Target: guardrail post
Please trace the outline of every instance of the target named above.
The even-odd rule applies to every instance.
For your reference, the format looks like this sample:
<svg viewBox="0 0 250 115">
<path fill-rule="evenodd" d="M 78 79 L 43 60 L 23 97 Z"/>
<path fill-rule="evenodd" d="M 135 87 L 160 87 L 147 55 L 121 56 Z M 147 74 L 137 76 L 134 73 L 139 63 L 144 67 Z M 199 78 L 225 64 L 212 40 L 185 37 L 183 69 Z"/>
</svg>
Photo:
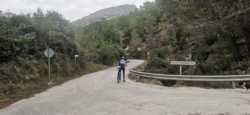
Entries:
<svg viewBox="0 0 250 115">
<path fill-rule="evenodd" d="M 136 76 L 136 82 L 139 82 L 141 79 L 142 78 L 138 75 L 134 75 Z"/>
<path fill-rule="evenodd" d="M 232 88 L 236 89 L 234 88 L 236 88 L 236 84 L 233 80 L 232 83 Z"/>
</svg>

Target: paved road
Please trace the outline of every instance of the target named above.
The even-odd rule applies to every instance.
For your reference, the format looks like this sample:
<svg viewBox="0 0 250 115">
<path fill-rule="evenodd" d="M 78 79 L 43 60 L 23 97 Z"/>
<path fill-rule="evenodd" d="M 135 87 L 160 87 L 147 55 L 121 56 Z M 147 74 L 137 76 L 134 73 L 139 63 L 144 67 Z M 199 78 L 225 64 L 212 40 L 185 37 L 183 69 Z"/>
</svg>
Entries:
<svg viewBox="0 0 250 115">
<path fill-rule="evenodd" d="M 4 109 L 0 110 L 0 115 L 187 115 L 191 113 L 213 114 L 224 113 L 230 113 L 233 115 L 242 115 L 240 114 L 250 113 L 250 93 L 243 93 L 244 91 L 239 89 L 233 90 L 219 90 L 195 88 L 186 87 L 178 88 L 170 88 L 131 82 L 130 80 L 129 82 L 117 85 L 115 80 L 117 68 L 111 68 L 106 70 L 91 74 L 86 75 L 74 80 L 68 82 L 60 86 L 55 87 L 47 91 L 25 100 L 20 101 Z M 127 67 L 130 69 L 142 63 L 142 61 L 137 61 L 133 60 Z"/>
</svg>

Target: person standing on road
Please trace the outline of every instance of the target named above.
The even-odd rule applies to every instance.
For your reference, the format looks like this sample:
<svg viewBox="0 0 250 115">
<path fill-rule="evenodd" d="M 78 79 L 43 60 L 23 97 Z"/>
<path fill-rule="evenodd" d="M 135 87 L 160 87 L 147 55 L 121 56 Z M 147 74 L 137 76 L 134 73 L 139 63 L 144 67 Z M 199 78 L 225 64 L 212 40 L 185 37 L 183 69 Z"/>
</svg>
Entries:
<svg viewBox="0 0 250 115">
<path fill-rule="evenodd" d="M 119 83 L 121 79 L 121 75 L 124 75 L 123 76 L 123 82 L 126 82 L 125 77 L 125 67 L 127 62 L 124 56 L 123 55 L 119 61 L 118 68 L 118 77 L 117 75 L 118 79 L 117 77 L 118 83 Z M 122 74 L 122 73 L 123 73 L 124 74 Z"/>
</svg>

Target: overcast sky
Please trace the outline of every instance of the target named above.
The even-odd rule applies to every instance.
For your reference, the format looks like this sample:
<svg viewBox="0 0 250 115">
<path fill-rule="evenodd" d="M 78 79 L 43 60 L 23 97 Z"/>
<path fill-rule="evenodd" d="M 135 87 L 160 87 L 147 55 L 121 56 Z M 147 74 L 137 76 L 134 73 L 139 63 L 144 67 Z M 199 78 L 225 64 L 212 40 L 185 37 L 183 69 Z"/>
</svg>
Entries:
<svg viewBox="0 0 250 115">
<path fill-rule="evenodd" d="M 138 7 L 147 1 L 155 1 L 153 0 L 0 0 L 0 10 L 4 11 L 4 12 L 8 11 L 20 14 L 21 13 L 23 14 L 35 12 L 37 8 L 41 8 L 45 11 L 49 10 L 53 10 L 58 12 L 62 14 L 67 19 L 72 21 L 80 18 L 101 9 L 119 5 L 128 4 L 134 4 L 138 6 Z"/>
</svg>

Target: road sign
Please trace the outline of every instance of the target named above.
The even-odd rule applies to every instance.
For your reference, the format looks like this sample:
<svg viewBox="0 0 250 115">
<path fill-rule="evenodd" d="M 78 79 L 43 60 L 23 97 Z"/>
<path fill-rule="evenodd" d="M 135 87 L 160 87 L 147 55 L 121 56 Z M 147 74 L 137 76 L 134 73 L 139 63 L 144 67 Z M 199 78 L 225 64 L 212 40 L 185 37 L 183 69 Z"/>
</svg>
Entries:
<svg viewBox="0 0 250 115">
<path fill-rule="evenodd" d="M 170 64 L 173 65 L 179 65 L 179 71 L 180 73 L 178 74 L 182 75 L 183 71 L 182 73 L 182 66 L 192 66 L 196 65 L 196 62 L 192 61 L 171 61 Z"/>
<path fill-rule="evenodd" d="M 50 57 L 51 59 L 54 55 L 56 53 L 52 50 L 54 49 L 48 48 L 44 51 L 44 55 L 48 58 L 48 71 L 49 83 L 48 83 L 50 86 L 51 82 L 51 61 Z"/>
<path fill-rule="evenodd" d="M 49 58 L 53 57 L 55 53 L 53 50 L 54 49 L 49 48 L 44 51 L 44 55 Z"/>
<path fill-rule="evenodd" d="M 192 61 L 171 61 L 170 64 L 173 65 L 192 65 L 190 66 L 196 65 L 196 62 Z"/>
<path fill-rule="evenodd" d="M 75 55 L 75 58 L 78 58 L 79 56 L 80 55 Z"/>
</svg>

